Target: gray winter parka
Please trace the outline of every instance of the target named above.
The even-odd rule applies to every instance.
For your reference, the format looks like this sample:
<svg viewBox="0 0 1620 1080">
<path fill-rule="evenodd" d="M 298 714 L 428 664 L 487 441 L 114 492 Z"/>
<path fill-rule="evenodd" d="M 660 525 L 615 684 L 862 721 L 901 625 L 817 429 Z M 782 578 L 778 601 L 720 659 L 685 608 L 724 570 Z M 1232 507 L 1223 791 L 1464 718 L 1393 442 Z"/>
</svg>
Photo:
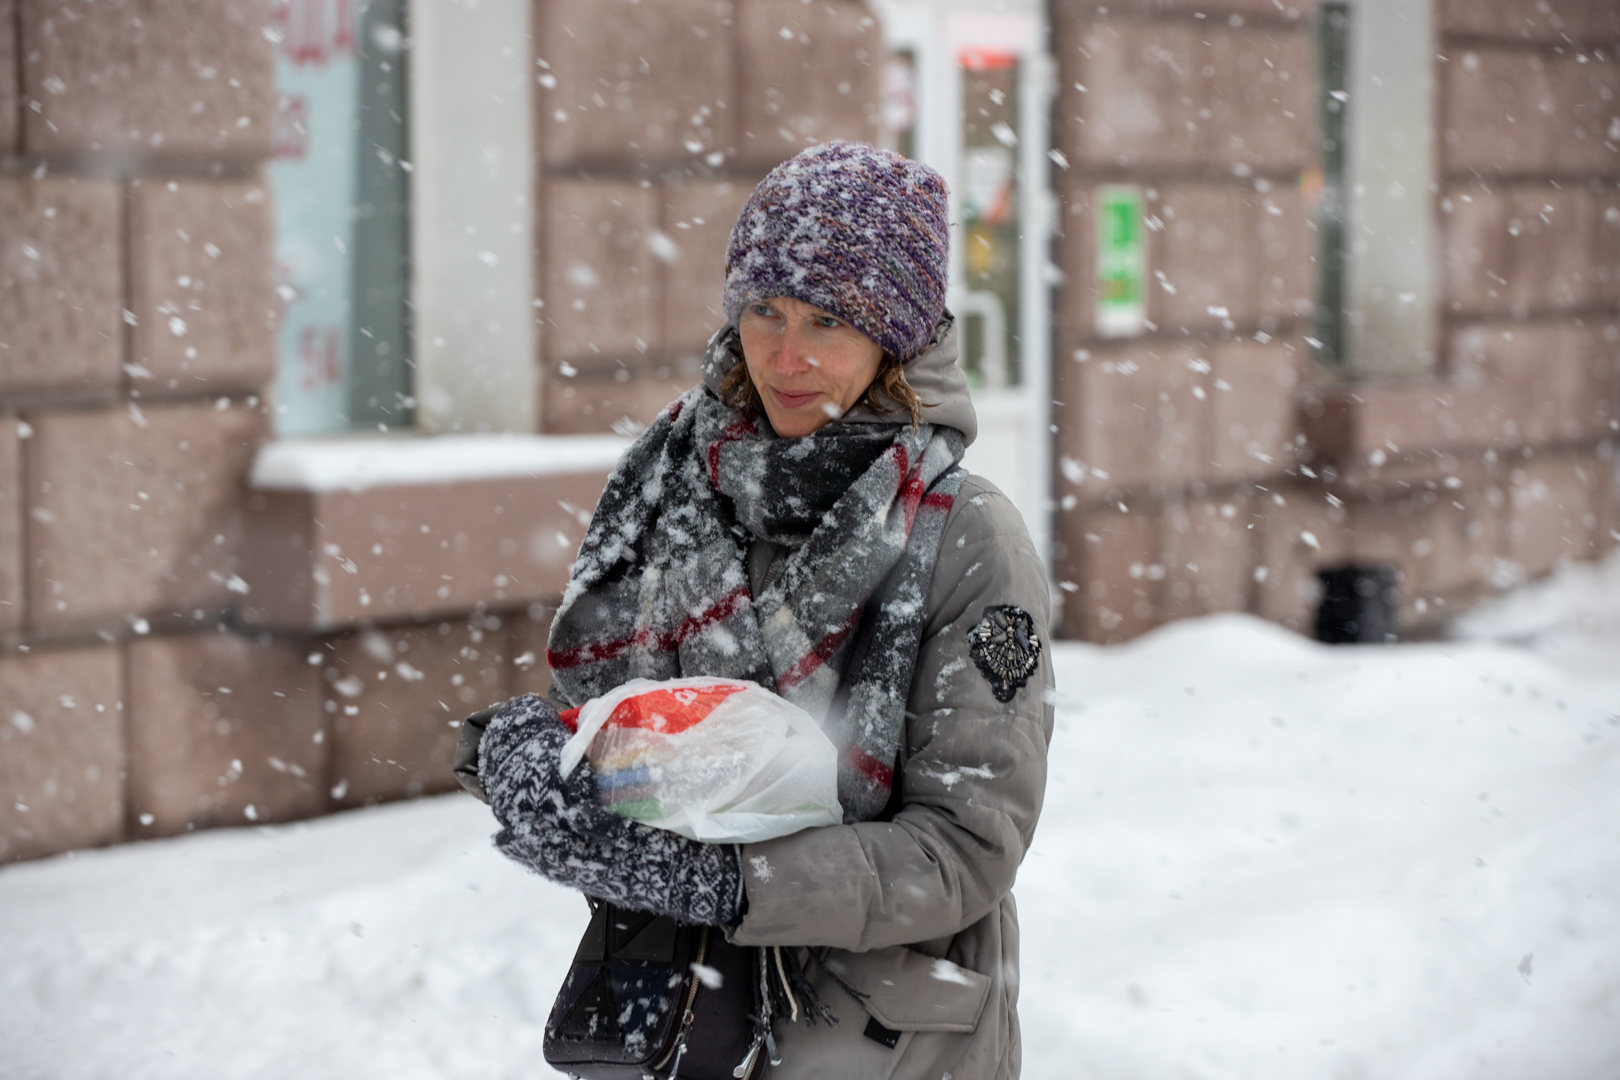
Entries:
<svg viewBox="0 0 1620 1080">
<path fill-rule="evenodd" d="M 981 477 L 967 478 L 947 519 L 928 597 L 922 642 L 907 705 L 907 727 L 896 782 L 900 806 L 893 819 L 819 828 L 742 848 L 747 912 L 730 937 L 739 944 L 798 946 L 815 989 L 840 1017 L 838 1025 L 778 1024 L 781 1064 L 770 1071 L 773 1080 L 1009 1080 L 1019 1075 L 1018 922 L 1011 888 L 1041 813 L 1052 719 L 1048 581 L 1021 518 L 1004 495 Z M 1044 649 L 1037 672 L 1007 703 L 1000 702 L 970 656 L 968 633 L 992 606 L 1018 606 L 1032 617 Z M 970 440 L 976 426 L 956 356 L 955 328 L 907 366 L 908 379 L 925 403 L 924 420 L 956 426 Z M 756 594 L 768 559 L 750 554 Z M 858 1003 L 831 975 L 865 996 Z"/>
<path fill-rule="evenodd" d="M 1050 657 L 1043 655 L 1036 676 L 1007 703 L 999 702 L 969 656 L 967 634 L 988 607 L 1011 603 L 1032 615 L 1044 646 L 1049 637 L 1046 579 L 1020 518 L 1003 494 L 978 477 L 967 479 L 948 520 L 928 602 L 924 637 L 908 704 L 904 759 L 896 779 L 902 802 L 893 819 L 814 829 L 742 848 L 747 912 L 731 939 L 740 944 L 808 946 L 817 956 L 805 966 L 818 993 L 841 1017 L 837 1026 L 779 1025 L 782 1064 L 770 1072 L 773 1079 L 882 1080 L 1009 1080 L 1019 1075 L 1018 982 L 1018 919 L 1010 887 L 1032 838 L 1045 789 L 1047 748 L 1052 730 Z M 899 1037 L 892 1048 L 867 1033 L 870 1019 Z M 829 976 L 829 970 L 866 997 L 859 1004 Z"/>
</svg>

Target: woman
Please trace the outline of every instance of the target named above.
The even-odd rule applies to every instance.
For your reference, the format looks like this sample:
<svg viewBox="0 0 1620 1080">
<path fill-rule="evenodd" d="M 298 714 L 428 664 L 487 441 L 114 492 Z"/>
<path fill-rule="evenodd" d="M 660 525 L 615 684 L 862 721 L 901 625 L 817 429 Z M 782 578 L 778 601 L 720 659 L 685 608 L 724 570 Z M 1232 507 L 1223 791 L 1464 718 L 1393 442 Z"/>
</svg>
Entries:
<svg viewBox="0 0 1620 1080">
<path fill-rule="evenodd" d="M 567 734 L 550 705 L 528 696 L 493 710 L 480 746 L 470 723 L 462 771 L 475 771 L 503 827 L 496 845 L 546 877 L 622 906 L 722 928 L 735 945 L 769 947 L 785 981 L 818 994 L 837 1024 L 777 1023 L 772 1077 L 1008 1078 L 1018 1076 L 1017 921 L 1010 889 L 1039 817 L 1051 723 L 1051 667 L 1040 655 L 1049 615 L 1046 577 L 1017 512 L 996 489 L 957 466 L 976 428 L 944 299 L 948 251 L 946 186 L 931 169 L 859 142 L 815 146 L 776 168 L 756 189 L 730 236 L 724 302 L 729 324 L 709 344 L 703 384 L 674 401 L 625 455 L 598 505 L 550 635 L 553 699 L 575 706 L 636 677 L 712 676 L 751 679 L 806 708 L 839 747 L 842 823 L 752 845 L 706 845 L 616 817 L 599 806 L 587 768 L 559 780 L 554 761 Z"/>
</svg>

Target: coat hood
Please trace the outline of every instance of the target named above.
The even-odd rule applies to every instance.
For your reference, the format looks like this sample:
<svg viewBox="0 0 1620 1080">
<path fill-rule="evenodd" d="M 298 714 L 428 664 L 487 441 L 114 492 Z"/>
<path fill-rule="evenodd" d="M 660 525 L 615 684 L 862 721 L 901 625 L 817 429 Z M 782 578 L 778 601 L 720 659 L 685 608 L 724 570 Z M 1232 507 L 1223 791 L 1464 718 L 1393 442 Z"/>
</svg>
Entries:
<svg viewBox="0 0 1620 1080">
<path fill-rule="evenodd" d="M 961 433 L 964 446 L 972 444 L 977 434 L 977 420 L 969 393 L 965 374 L 959 364 L 959 327 L 954 315 L 947 309 L 936 326 L 931 344 L 904 365 L 907 381 L 923 404 L 920 416 L 924 422 L 953 428 Z M 721 382 L 735 364 L 743 359 L 738 335 L 734 326 L 728 324 L 712 338 L 704 356 L 703 373 L 705 386 L 718 393 Z M 835 423 L 895 423 L 898 416 L 905 417 L 905 411 L 891 402 L 892 410 L 883 415 L 863 404 L 858 404 Z"/>
</svg>

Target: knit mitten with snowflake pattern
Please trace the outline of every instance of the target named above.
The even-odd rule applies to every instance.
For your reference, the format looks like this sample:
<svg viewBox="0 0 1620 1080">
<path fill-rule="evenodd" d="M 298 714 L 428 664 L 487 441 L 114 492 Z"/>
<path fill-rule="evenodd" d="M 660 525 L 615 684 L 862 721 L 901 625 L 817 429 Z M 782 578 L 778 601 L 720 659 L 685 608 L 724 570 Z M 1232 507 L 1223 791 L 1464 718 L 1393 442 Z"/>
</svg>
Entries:
<svg viewBox="0 0 1620 1080">
<path fill-rule="evenodd" d="M 515 698 L 496 709 L 479 743 L 479 776 L 501 828 L 493 839 L 500 852 L 551 880 L 622 907 L 671 916 L 683 923 L 728 926 L 739 922 L 744 896 L 740 851 L 736 845 L 702 843 L 622 817 L 600 803 L 590 762 L 582 760 L 567 778 L 560 777 L 559 751 L 572 734 L 547 700 L 532 694 Z"/>
</svg>

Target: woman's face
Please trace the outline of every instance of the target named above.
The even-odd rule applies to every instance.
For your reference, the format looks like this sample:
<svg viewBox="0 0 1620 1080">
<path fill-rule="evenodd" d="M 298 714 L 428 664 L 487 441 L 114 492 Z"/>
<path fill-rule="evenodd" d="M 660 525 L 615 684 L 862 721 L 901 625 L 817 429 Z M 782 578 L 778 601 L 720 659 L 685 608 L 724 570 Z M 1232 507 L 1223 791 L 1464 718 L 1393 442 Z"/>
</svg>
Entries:
<svg viewBox="0 0 1620 1080">
<path fill-rule="evenodd" d="M 785 296 L 749 302 L 740 315 L 738 329 L 747 369 L 775 432 L 783 438 L 805 437 L 840 416 L 860 399 L 877 374 L 883 356 L 880 346 L 853 327 L 818 307 Z"/>
</svg>

